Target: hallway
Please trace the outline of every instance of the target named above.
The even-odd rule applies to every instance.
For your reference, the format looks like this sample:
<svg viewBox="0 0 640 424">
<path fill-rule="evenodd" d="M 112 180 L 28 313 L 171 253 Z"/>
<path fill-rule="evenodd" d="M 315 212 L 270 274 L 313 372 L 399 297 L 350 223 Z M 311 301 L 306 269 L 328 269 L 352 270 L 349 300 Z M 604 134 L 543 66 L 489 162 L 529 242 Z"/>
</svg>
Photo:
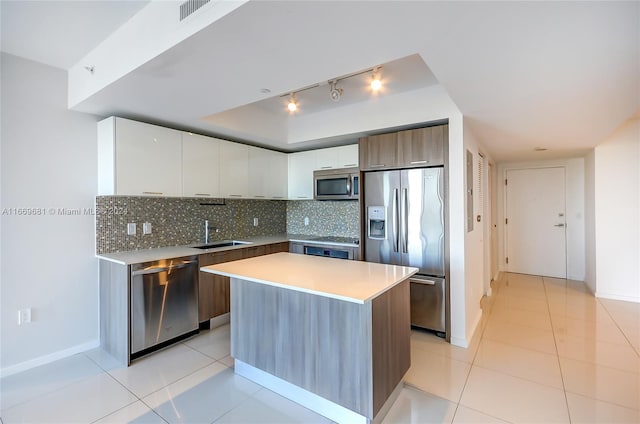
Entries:
<svg viewBox="0 0 640 424">
<path fill-rule="evenodd" d="M 608 423 L 621 422 L 640 423 L 640 304 L 593 298 L 583 283 L 528 275 L 503 273 L 494 287 L 494 296 L 484 299 L 482 323 L 468 350 L 452 346 L 429 334 L 414 331 L 412 342 L 412 367 L 405 378 L 405 383 L 421 390 L 406 389 L 387 417 L 387 422 L 496 422 L 595 422 Z M 435 395 L 428 398 L 423 392 Z"/>
</svg>

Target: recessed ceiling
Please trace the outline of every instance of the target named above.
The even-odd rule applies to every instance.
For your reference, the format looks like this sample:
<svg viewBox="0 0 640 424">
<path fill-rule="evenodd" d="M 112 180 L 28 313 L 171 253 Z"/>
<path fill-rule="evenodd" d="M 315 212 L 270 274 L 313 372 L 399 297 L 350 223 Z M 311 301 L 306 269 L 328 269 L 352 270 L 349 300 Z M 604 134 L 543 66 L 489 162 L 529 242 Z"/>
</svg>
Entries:
<svg viewBox="0 0 640 424">
<path fill-rule="evenodd" d="M 403 92 L 438 84 L 434 76 L 419 55 L 413 55 L 383 64 L 376 64 L 364 70 L 354 70 L 351 74 L 358 74 L 347 78 L 339 79 L 341 75 L 330 75 L 324 80 L 318 82 L 318 86 L 298 92 L 295 95 L 299 108 L 292 116 L 299 114 L 310 114 L 341 106 L 368 101 L 379 96 L 391 95 Z M 275 115 L 288 114 L 287 105 L 289 98 L 289 93 L 299 91 L 302 87 L 292 89 L 287 93 L 282 93 L 269 98 L 252 103 L 251 106 L 259 108 Z M 330 81 L 338 79 L 336 87 L 344 91 L 338 103 L 330 99 Z M 383 86 L 377 93 L 372 91 L 370 84 L 373 74 L 372 69 L 380 68 L 378 72 Z"/>
<path fill-rule="evenodd" d="M 249 1 L 224 17 L 108 85 L 74 107 L 74 110 L 106 116 L 114 114 L 292 151 L 293 147 L 286 142 L 289 136 L 279 117 L 304 127 L 306 140 L 295 147 L 314 147 L 312 128 L 325 128 L 323 141 L 339 142 L 351 134 L 335 122 L 335 118 L 373 124 L 366 113 L 360 113 L 355 105 L 380 102 L 381 96 L 366 102 L 348 103 L 347 94 L 354 90 L 345 86 L 345 98 L 339 104 L 303 104 L 300 92 L 301 112 L 294 116 L 282 115 L 278 95 L 382 63 L 413 56 L 424 62 L 438 81 L 438 85 L 464 117 L 465 131 L 471 131 L 496 162 L 580 155 L 603 140 L 640 109 L 640 2 L 404 2 L 382 1 L 337 2 L 309 1 Z M 2 2 L 2 51 L 63 67 L 90 43 L 98 43 L 100 37 L 84 37 L 90 30 L 57 18 L 93 2 Z M 388 113 L 411 115 L 411 109 L 403 109 L 400 98 L 413 97 L 427 105 L 431 91 L 420 87 L 385 97 L 398 99 Z M 105 17 L 85 8 L 83 16 L 72 19 L 84 25 L 99 27 Z M 23 37 L 58 59 L 37 58 L 19 39 Z M 20 25 L 26 13 L 14 3 L 28 3 L 40 24 Z M 123 17 L 132 12 L 131 2 L 98 2 L 120 5 Z M 77 31 L 63 40 L 56 38 L 56 32 Z M 328 86 L 322 86 L 318 96 L 328 98 Z M 535 146 L 545 146 L 549 151 L 533 152 Z M 271 94 L 260 93 L 260 88 L 271 88 Z M 411 119 L 418 123 L 421 117 L 413 115 Z M 378 121 L 369 127 L 380 129 Z"/>
</svg>

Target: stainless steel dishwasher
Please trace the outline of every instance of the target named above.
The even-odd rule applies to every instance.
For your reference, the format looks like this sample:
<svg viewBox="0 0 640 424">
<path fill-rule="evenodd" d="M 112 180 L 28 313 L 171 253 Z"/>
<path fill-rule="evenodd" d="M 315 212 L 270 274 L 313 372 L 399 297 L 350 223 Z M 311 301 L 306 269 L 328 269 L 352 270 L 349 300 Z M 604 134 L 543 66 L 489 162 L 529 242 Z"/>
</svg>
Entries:
<svg viewBox="0 0 640 424">
<path fill-rule="evenodd" d="M 177 339 L 187 337 L 198 332 L 198 256 L 191 256 L 143 263 L 131 265 L 131 358 L 133 359 L 169 344 Z"/>
</svg>

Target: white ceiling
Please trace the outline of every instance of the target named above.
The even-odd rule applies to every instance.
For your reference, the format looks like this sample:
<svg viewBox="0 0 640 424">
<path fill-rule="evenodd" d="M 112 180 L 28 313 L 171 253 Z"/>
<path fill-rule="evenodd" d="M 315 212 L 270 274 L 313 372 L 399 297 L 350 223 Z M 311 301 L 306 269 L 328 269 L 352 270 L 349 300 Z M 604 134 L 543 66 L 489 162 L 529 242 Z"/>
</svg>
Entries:
<svg viewBox="0 0 640 424">
<path fill-rule="evenodd" d="M 149 0 L 130 0 L 52 1 L 0 0 L 0 9 L 2 34 L 1 41 L 2 51 L 59 68 L 68 69 L 142 8 L 148 4 Z"/>
<path fill-rule="evenodd" d="M 464 115 L 469 127 L 496 161 L 503 161 L 580 156 L 610 134 L 616 127 L 640 110 L 640 2 L 389 2 L 251 1 L 75 106 L 76 110 L 105 115 L 116 114 L 271 146 L 285 150 L 295 150 L 329 142 L 338 143 L 358 134 L 338 134 L 318 142 L 311 140 L 290 145 L 284 140 L 291 118 L 282 108 L 280 94 L 410 56 L 419 70 L 416 88 L 434 76 Z M 140 3 L 124 2 L 2 2 L 2 51 L 68 69 L 90 49 L 142 7 Z M 327 104 L 308 108 L 306 113 L 320 116 L 324 107 L 347 108 L 346 88 L 344 105 L 328 103 L 328 89 L 325 85 Z M 548 152 L 533 153 L 533 147 L 548 147 Z M 261 88 L 270 88 L 271 94 L 260 93 Z M 95 5 L 106 8 L 96 14 Z"/>
</svg>

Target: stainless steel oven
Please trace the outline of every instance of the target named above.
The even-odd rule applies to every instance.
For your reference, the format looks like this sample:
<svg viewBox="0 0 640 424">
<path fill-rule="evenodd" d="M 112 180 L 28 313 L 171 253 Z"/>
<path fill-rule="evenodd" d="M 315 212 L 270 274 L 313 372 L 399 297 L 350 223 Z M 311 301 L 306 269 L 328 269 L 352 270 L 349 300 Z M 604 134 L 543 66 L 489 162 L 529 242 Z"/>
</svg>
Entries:
<svg viewBox="0 0 640 424">
<path fill-rule="evenodd" d="M 322 170 L 314 171 L 314 199 L 319 200 L 353 200 L 359 198 L 359 168 L 349 168 Z"/>
</svg>

